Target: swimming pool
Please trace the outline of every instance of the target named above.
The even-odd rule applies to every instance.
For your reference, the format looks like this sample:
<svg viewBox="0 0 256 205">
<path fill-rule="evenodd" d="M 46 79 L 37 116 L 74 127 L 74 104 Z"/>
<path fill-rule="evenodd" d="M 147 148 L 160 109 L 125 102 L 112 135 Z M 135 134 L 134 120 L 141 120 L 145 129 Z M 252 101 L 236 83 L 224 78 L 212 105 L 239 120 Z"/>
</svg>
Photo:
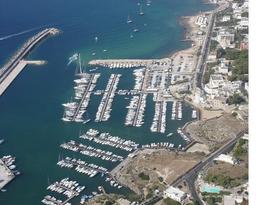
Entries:
<svg viewBox="0 0 256 205">
<path fill-rule="evenodd" d="M 221 189 L 220 187 L 214 186 L 207 184 L 205 184 L 202 188 L 202 192 L 213 193 L 218 193 L 216 194 L 220 193 Z"/>
</svg>

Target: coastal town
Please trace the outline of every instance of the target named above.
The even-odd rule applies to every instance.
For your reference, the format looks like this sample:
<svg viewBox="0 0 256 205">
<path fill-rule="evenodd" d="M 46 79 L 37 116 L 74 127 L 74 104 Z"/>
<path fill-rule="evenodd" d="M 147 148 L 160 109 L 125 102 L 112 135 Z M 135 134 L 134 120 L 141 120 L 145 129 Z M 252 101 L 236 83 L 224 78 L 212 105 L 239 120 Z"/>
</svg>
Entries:
<svg viewBox="0 0 256 205">
<path fill-rule="evenodd" d="M 200 116 L 199 120 L 186 125 L 183 130 L 193 143 L 184 153 L 175 152 L 180 160 L 187 160 L 195 154 L 199 154 L 191 165 L 185 162 L 171 160 L 167 162 L 163 161 L 173 154 L 172 148 L 153 145 L 144 145 L 141 151 L 137 151 L 122 162 L 111 173 L 118 181 L 127 186 L 144 199 L 140 204 L 221 204 L 228 205 L 248 203 L 248 136 L 247 132 L 248 108 L 248 1 L 212 1 L 220 6 L 212 12 L 205 12 L 192 17 L 183 17 L 184 24 L 190 28 L 186 35 L 187 40 L 192 41 L 192 47 L 186 50 L 177 52 L 169 58 L 158 60 L 95 60 L 88 64 L 95 66 L 100 66 L 112 69 L 129 69 L 139 66 L 145 68 L 134 70 L 136 82 L 141 82 L 135 86 L 135 90 L 140 90 L 140 95 L 132 98 L 129 108 L 126 125 L 140 126 L 142 120 L 134 121 L 137 110 L 143 113 L 146 95 L 153 93 L 155 104 L 155 115 L 151 130 L 161 131 L 165 129 L 158 125 L 158 112 L 164 114 L 167 101 L 175 99 L 184 100 L 194 106 Z M 104 199 L 114 204 L 135 204 L 137 203 L 124 197 L 114 197 L 110 195 L 101 195 L 89 201 L 88 204 L 99 204 Z M 155 79 L 159 79 L 159 83 L 155 84 Z M 182 163 L 186 163 L 187 167 L 182 167 Z M 180 174 L 172 175 L 173 171 Z M 160 123 L 166 120 L 161 118 Z M 174 101 L 174 106 L 179 102 Z M 164 151 L 167 156 L 162 156 Z M 223 135 L 220 139 L 217 135 Z M 197 176 L 192 172 L 198 172 Z"/>
<path fill-rule="evenodd" d="M 59 103 L 62 113 L 58 118 L 61 125 L 65 125 L 65 130 L 69 136 L 71 126 L 79 127 L 80 132 L 55 142 L 59 155 L 55 163 L 57 170 L 64 170 L 68 175 L 48 183 L 39 203 L 49 205 L 149 205 L 248 205 L 249 201 L 248 163 L 249 135 L 248 125 L 249 81 L 248 71 L 249 27 L 249 0 L 209 0 L 214 9 L 208 11 L 200 12 L 193 16 L 183 16 L 179 21 L 185 28 L 184 40 L 191 46 L 163 58 L 155 59 L 92 59 L 85 65 L 80 53 L 69 57 L 69 64 L 76 64 L 77 71 L 73 80 L 73 89 L 69 90 L 70 100 Z M 138 130 L 145 126 L 147 106 L 152 100 L 153 110 L 147 130 L 156 137 L 158 141 L 149 142 L 141 140 L 137 143 L 136 138 L 129 138 L 133 131 L 117 135 L 113 128 L 108 129 L 108 122 L 112 120 L 115 102 L 120 98 L 125 99 L 127 103 L 118 112 L 125 112 L 123 119 L 117 123 L 126 129 Z M 4 88 L 2 94 L 27 64 L 42 65 L 42 61 L 25 61 L 26 57 L 34 45 L 24 55 L 20 56 L 21 49 L 0 74 Z M 0 157 L 0 190 L 4 193 L 20 174 L 15 165 L 16 157 L 7 154 Z M 127 89 L 119 87 L 125 76 L 123 71 L 131 71 L 134 82 Z M 51 28 L 37 34 L 35 38 L 59 34 L 60 30 Z M 88 191 L 87 179 L 101 181 L 97 189 Z M 87 116 L 96 96 L 99 102 L 93 116 Z M 148 0 L 144 4 L 138 3 L 139 15 L 144 16 L 143 6 L 151 6 L 152 1 Z M 14 73 L 21 62 L 25 62 L 21 70 L 9 79 L 9 71 Z M 102 90 L 97 87 L 102 81 L 102 77 L 108 78 Z M 169 132 L 170 122 L 178 126 L 174 131 Z M 0 139 L 0 151 L 5 145 L 5 139 Z M 103 124 L 108 131 L 96 127 Z M 81 181 L 72 176 L 85 177 Z M 133 22 L 128 16 L 127 25 Z M 188 117 L 189 121 L 183 123 L 183 119 Z M 175 137 L 179 138 L 177 142 L 171 140 Z M 109 70 L 109 76 L 102 73 Z M 99 39 L 95 37 L 96 44 Z M 8 83 L 3 82 L 7 79 Z"/>
</svg>

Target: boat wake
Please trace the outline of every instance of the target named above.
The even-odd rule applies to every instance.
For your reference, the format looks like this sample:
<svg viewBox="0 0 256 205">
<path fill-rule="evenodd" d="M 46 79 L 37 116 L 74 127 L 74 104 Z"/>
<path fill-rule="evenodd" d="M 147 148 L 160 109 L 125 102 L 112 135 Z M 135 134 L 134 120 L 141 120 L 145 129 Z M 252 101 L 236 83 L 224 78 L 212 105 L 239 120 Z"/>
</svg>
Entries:
<svg viewBox="0 0 256 205">
<path fill-rule="evenodd" d="M 30 29 L 20 32 L 12 34 L 2 37 L 0 37 L 0 41 L 6 40 L 11 38 L 25 34 L 42 28 L 45 26 L 39 26 L 41 27 L 37 27 Z"/>
</svg>

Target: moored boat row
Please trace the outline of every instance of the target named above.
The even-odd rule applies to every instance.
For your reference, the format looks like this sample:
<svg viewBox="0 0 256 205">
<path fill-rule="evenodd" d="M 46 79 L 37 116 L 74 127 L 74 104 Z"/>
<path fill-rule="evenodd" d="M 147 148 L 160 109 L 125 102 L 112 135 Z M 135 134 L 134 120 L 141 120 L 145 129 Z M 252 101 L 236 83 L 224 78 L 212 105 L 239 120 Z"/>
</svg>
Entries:
<svg viewBox="0 0 256 205">
<path fill-rule="evenodd" d="M 86 122 L 83 118 L 84 113 L 85 113 L 89 103 L 92 92 L 96 85 L 97 80 L 100 76 L 100 74 L 94 74 L 82 73 L 84 74 L 80 76 L 82 77 L 73 81 L 77 84 L 74 88 L 75 90 L 75 100 L 80 100 L 79 104 L 78 102 L 71 102 L 62 104 L 64 107 L 64 115 L 62 119 L 64 121 L 65 121 Z"/>
<path fill-rule="evenodd" d="M 89 164 L 82 160 L 73 158 L 67 157 L 66 158 L 59 161 L 57 163 L 58 166 L 62 167 L 71 168 L 69 169 L 75 168 L 75 169 L 77 172 L 85 174 L 92 178 L 93 177 L 94 177 L 99 173 L 106 174 L 108 170 L 105 168 L 101 166 L 96 165 L 91 163 Z"/>
<path fill-rule="evenodd" d="M 144 119 L 143 121 L 144 115 L 144 114 L 146 106 L 146 102 L 147 94 L 143 93 L 138 96 L 133 96 L 130 102 L 129 106 L 127 106 L 128 110 L 127 117 L 126 115 L 125 125 L 128 126 L 132 126 L 141 127 L 144 123 Z"/>
<path fill-rule="evenodd" d="M 111 108 L 112 104 L 115 94 L 115 92 L 117 88 L 121 74 L 111 74 L 111 75 L 104 93 L 96 114 L 95 122 L 107 121 L 110 117 Z"/>
<path fill-rule="evenodd" d="M 69 178 L 65 178 L 58 182 L 58 180 L 47 187 L 47 190 L 61 194 L 69 198 L 67 198 L 67 199 L 63 201 L 64 200 L 57 199 L 54 197 L 49 195 L 45 196 L 43 200 L 41 200 L 42 203 L 46 205 L 72 205 L 69 202 L 71 199 L 79 195 L 85 188 L 85 186 L 81 186 L 77 181 L 70 180 Z"/>
<path fill-rule="evenodd" d="M 80 138 L 90 140 L 90 141 L 92 140 L 97 143 L 99 144 L 108 145 L 112 147 L 118 148 L 126 151 L 130 151 L 135 150 L 138 148 L 139 144 L 137 144 L 134 142 L 130 140 L 121 139 L 121 138 L 117 136 L 113 136 L 108 133 L 104 133 L 98 134 L 100 133 L 96 130 L 90 129 L 84 134 L 80 136 Z"/>
<path fill-rule="evenodd" d="M 99 158 L 103 160 L 115 162 L 124 160 L 123 159 L 123 157 L 112 153 L 113 152 L 107 151 L 106 151 L 89 146 L 87 146 L 81 143 L 76 143 L 76 142 L 72 140 L 66 143 L 61 144 L 60 147 L 62 147 L 64 149 L 70 150 L 76 152 L 78 152 L 84 155 L 92 157 L 95 157 Z"/>
<path fill-rule="evenodd" d="M 174 144 L 167 142 L 159 142 L 157 143 L 152 143 L 144 145 L 142 145 L 142 148 L 170 148 L 168 149 L 173 148 L 174 148 Z"/>
<path fill-rule="evenodd" d="M 155 112 L 153 120 L 153 122 L 150 129 L 151 129 L 152 132 L 156 132 L 165 133 L 166 125 L 166 112 L 167 102 L 163 101 L 161 102 L 156 102 L 155 105 Z"/>
<path fill-rule="evenodd" d="M 180 135 L 187 143 L 191 142 L 191 141 L 190 137 L 185 134 L 180 127 L 179 129 L 178 127 L 177 131 Z"/>
</svg>

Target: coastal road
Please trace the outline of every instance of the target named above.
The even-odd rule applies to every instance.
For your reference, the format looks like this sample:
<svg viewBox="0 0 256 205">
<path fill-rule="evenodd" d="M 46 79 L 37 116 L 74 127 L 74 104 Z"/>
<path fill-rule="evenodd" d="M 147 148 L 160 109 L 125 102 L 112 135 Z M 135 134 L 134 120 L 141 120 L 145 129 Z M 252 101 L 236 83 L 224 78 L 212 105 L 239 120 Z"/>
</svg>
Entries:
<svg viewBox="0 0 256 205">
<path fill-rule="evenodd" d="M 189 189 L 194 200 L 199 202 L 200 205 L 202 205 L 204 204 L 199 197 L 195 187 L 195 182 L 198 176 L 198 174 L 202 169 L 208 165 L 217 157 L 221 154 L 230 151 L 230 149 L 234 146 L 238 139 L 242 137 L 248 130 L 244 130 L 239 133 L 232 139 L 226 143 L 221 147 L 219 149 L 212 153 L 206 158 L 199 163 L 193 168 L 188 172 L 172 184 L 172 186 L 176 186 L 182 182 L 185 181 L 187 182 Z"/>
<path fill-rule="evenodd" d="M 194 88 L 198 87 L 201 89 L 203 89 L 204 85 L 203 83 L 203 79 L 206 68 L 206 61 L 208 56 L 210 45 L 211 39 L 211 35 L 213 30 L 216 14 L 223 11 L 229 7 L 231 3 L 227 2 L 225 4 L 221 5 L 215 10 L 210 14 L 210 17 L 208 29 L 206 33 L 206 36 L 204 42 L 202 46 L 201 52 L 199 57 L 196 69 L 195 78 L 195 83 Z"/>
<path fill-rule="evenodd" d="M 186 181 L 189 189 L 194 200 L 195 201 L 197 201 L 200 205 L 204 205 L 196 190 L 195 183 L 196 180 L 200 171 L 208 165 L 217 157 L 221 154 L 230 151 L 230 149 L 234 146 L 238 139 L 240 139 L 244 134 L 248 132 L 248 130 L 244 130 L 239 133 L 233 138 L 229 141 L 224 144 L 224 145 L 214 152 L 210 154 L 210 155 L 200 162 L 187 172 L 170 185 L 171 186 L 177 186 L 184 181 Z M 148 205 L 153 204 L 162 199 L 162 194 L 161 192 L 159 196 L 154 195 L 154 196 L 141 202 L 140 205 Z"/>
</svg>

